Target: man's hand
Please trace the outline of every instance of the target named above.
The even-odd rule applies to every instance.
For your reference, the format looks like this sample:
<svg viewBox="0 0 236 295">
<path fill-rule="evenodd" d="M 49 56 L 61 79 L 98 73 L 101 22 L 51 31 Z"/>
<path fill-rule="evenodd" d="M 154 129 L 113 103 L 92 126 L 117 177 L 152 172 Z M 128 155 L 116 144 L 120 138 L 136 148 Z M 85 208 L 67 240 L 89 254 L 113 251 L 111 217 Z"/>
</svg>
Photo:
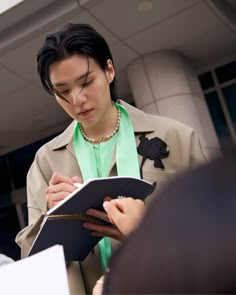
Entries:
<svg viewBox="0 0 236 295">
<path fill-rule="evenodd" d="M 123 235 L 116 225 L 97 225 L 92 223 L 86 222 L 82 225 L 86 228 L 92 231 L 91 235 L 102 237 L 109 237 L 120 241 L 123 237 Z M 110 221 L 107 215 L 107 213 L 99 210 L 93 209 L 88 209 L 86 213 L 87 214 L 94 217 L 98 218 L 107 222 L 110 223 Z"/>
<path fill-rule="evenodd" d="M 111 223 L 117 226 L 117 227 L 124 235 L 128 235 L 128 234 L 136 229 L 142 219 L 145 212 L 145 207 L 144 202 L 138 199 L 128 198 L 117 198 L 119 199 L 114 199 L 110 201 L 105 201 L 103 205 L 104 208 Z"/>
<path fill-rule="evenodd" d="M 74 186 L 74 183 L 81 183 L 81 178 L 77 176 L 75 176 L 71 178 L 55 172 L 52 176 L 48 187 L 45 191 L 46 195 L 46 200 L 49 208 L 53 208 L 54 206 L 60 202 L 76 189 L 76 186 Z"/>
</svg>

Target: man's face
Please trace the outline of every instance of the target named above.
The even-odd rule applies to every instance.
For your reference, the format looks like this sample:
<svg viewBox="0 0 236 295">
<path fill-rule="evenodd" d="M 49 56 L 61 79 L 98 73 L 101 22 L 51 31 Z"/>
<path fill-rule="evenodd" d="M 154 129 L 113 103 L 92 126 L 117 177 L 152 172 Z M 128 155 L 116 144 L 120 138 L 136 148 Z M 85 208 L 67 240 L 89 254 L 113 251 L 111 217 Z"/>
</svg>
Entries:
<svg viewBox="0 0 236 295">
<path fill-rule="evenodd" d="M 55 63 L 51 65 L 49 74 L 52 85 L 59 95 L 55 94 L 55 97 L 57 101 L 70 117 L 80 122 L 84 126 L 92 126 L 96 124 L 101 120 L 112 105 L 109 84 L 113 81 L 115 73 L 112 63 L 109 59 L 107 63 L 107 68 L 104 72 L 95 61 L 94 59 L 81 55 L 77 55 L 77 54 Z"/>
</svg>

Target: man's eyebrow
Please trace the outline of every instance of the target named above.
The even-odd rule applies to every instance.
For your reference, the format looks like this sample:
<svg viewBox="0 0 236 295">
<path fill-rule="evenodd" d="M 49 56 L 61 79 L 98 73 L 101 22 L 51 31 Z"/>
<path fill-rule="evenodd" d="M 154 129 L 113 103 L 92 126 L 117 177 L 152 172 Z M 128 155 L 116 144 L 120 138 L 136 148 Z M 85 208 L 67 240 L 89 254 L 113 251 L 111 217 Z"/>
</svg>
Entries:
<svg viewBox="0 0 236 295">
<path fill-rule="evenodd" d="M 79 77 L 76 79 L 76 82 L 80 81 L 88 77 L 92 72 L 93 71 L 88 71 L 90 72 L 87 72 L 83 74 Z M 66 86 L 67 84 L 62 82 L 59 82 L 52 85 L 55 87 Z"/>
</svg>

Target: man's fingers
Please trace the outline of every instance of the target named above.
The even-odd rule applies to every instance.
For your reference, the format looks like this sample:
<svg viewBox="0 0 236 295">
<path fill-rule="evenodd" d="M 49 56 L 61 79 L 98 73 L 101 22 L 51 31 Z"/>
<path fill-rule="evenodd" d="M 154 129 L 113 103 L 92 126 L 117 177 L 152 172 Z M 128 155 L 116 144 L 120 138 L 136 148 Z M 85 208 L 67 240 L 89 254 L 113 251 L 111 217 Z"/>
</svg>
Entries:
<svg viewBox="0 0 236 295">
<path fill-rule="evenodd" d="M 122 215 L 122 213 L 118 210 L 116 206 L 110 202 L 106 201 L 103 204 L 104 209 L 107 213 L 108 217 L 111 222 L 111 223 L 115 224 L 119 226 L 119 220 Z"/>
<path fill-rule="evenodd" d="M 68 194 L 68 192 L 62 192 L 64 191 L 60 192 L 50 195 L 51 194 L 46 195 L 46 201 L 49 202 L 55 202 L 63 200 Z"/>
<path fill-rule="evenodd" d="M 67 192 L 67 194 L 73 192 L 76 188 L 73 184 L 63 183 L 58 183 L 60 184 L 52 185 L 46 188 L 45 193 L 48 194 L 52 194 L 60 192 Z"/>
<path fill-rule="evenodd" d="M 57 172 L 54 172 L 49 182 L 49 186 L 47 187 L 45 191 L 47 203 L 49 208 L 55 207 L 54 206 L 65 198 L 76 189 L 74 183 L 77 182 L 81 181 L 80 177 L 76 176 L 75 176 L 71 178 L 63 175 Z"/>
<path fill-rule="evenodd" d="M 48 203 L 49 208 L 51 209 L 52 208 L 61 202 L 61 199 L 60 201 L 56 201 L 54 202 Z"/>
<path fill-rule="evenodd" d="M 85 222 L 84 224 L 83 222 L 83 226 L 88 229 L 92 231 L 91 235 L 98 236 L 100 237 L 105 236 L 119 240 L 121 240 L 123 237 L 123 235 L 116 226 L 110 225 L 111 226 L 100 225 L 96 225 L 88 222 Z"/>
<path fill-rule="evenodd" d="M 73 176 L 72 179 L 74 183 L 82 183 L 82 181 L 81 177 L 77 176 Z"/>
<path fill-rule="evenodd" d="M 55 185 L 61 183 L 68 183 L 72 185 L 73 184 L 73 180 L 69 177 L 63 175 L 57 172 L 54 172 L 49 182 L 49 185 Z"/>
<path fill-rule="evenodd" d="M 89 209 L 86 211 L 86 215 L 87 214 L 91 216 L 96 217 L 103 220 L 107 222 L 110 222 L 109 217 L 108 219 L 107 213 L 99 210 L 93 209 Z"/>
</svg>

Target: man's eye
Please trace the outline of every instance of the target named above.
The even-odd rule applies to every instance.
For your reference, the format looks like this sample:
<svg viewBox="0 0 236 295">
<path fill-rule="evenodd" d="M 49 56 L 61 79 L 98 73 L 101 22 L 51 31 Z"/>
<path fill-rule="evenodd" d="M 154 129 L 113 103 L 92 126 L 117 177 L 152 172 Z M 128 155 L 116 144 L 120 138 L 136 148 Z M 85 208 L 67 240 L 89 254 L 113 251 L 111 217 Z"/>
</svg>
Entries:
<svg viewBox="0 0 236 295">
<path fill-rule="evenodd" d="M 88 80 L 90 81 L 87 81 L 84 83 L 82 85 L 83 88 L 91 84 L 92 82 L 92 80 Z"/>
<path fill-rule="evenodd" d="M 60 93 L 58 94 L 65 95 L 69 93 L 69 90 L 63 90 L 61 91 L 57 91 Z"/>
</svg>

